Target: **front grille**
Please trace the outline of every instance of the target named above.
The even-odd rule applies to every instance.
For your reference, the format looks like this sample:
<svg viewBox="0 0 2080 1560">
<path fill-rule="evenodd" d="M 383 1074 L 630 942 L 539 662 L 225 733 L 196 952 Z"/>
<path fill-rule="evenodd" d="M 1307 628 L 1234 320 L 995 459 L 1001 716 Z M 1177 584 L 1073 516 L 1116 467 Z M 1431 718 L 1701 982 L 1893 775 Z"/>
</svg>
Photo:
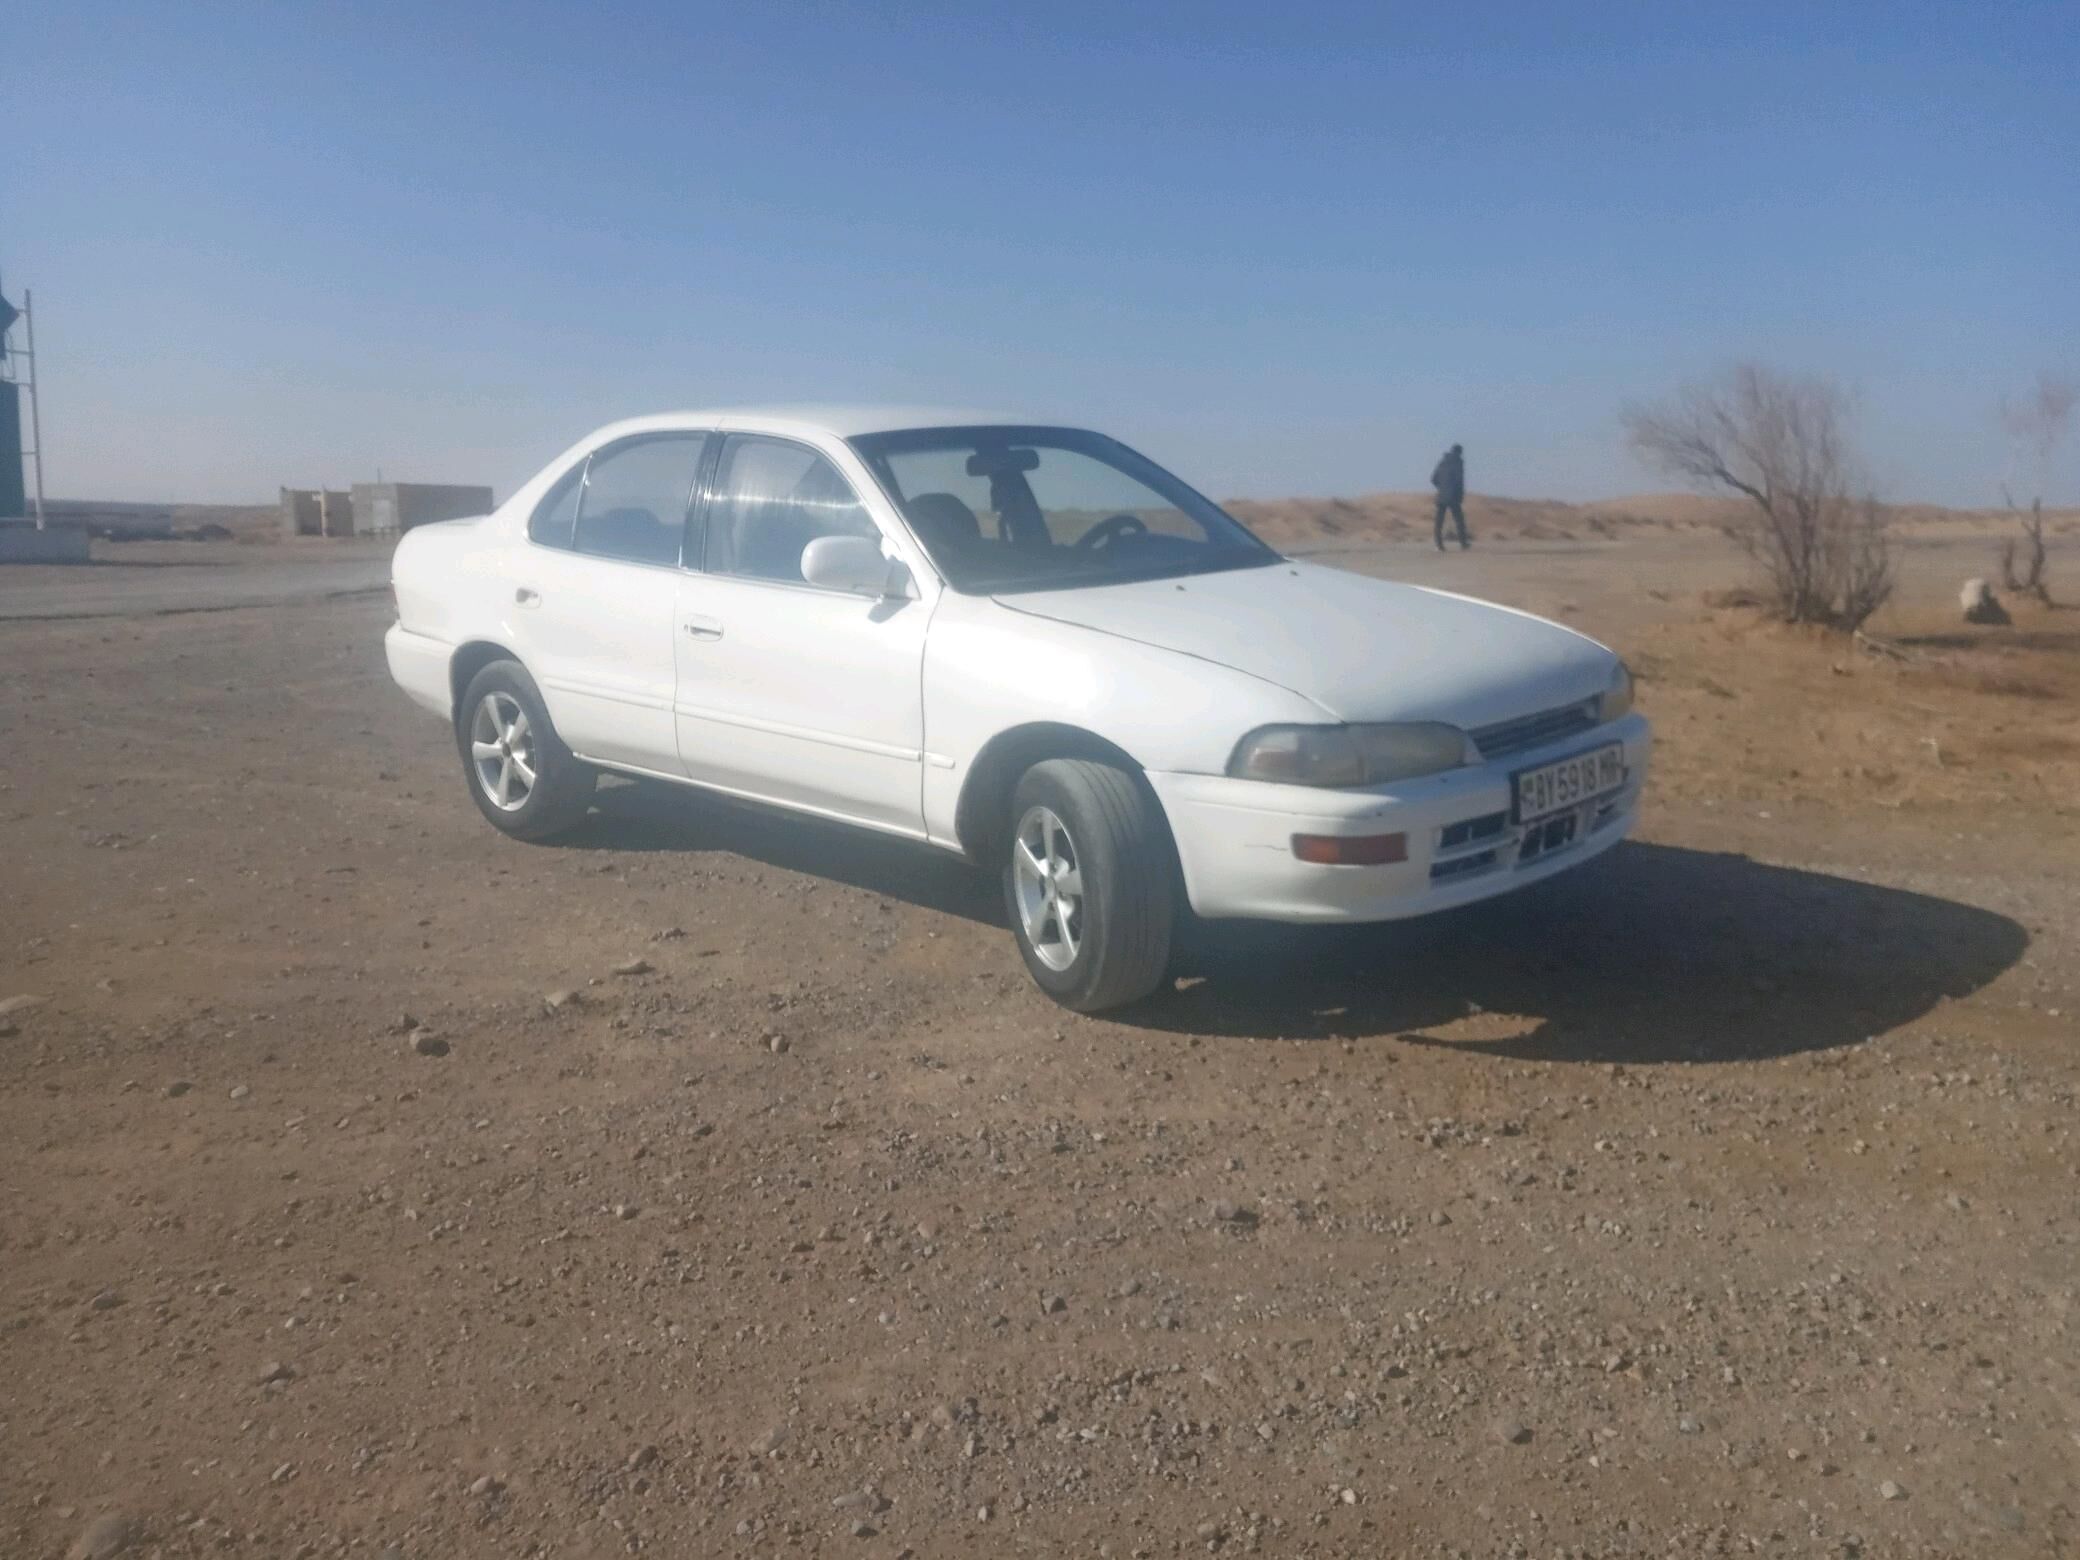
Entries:
<svg viewBox="0 0 2080 1560">
<path fill-rule="evenodd" d="M 1462 820 L 1446 826 L 1441 831 L 1439 849 L 1450 851 L 1502 834 L 1508 818 L 1507 812 L 1497 812 L 1479 817 Z"/>
<path fill-rule="evenodd" d="M 1559 741 L 1591 729 L 1597 724 L 1597 700 L 1586 700 L 1473 729 L 1470 734 L 1484 759 L 1493 759 Z"/>
</svg>

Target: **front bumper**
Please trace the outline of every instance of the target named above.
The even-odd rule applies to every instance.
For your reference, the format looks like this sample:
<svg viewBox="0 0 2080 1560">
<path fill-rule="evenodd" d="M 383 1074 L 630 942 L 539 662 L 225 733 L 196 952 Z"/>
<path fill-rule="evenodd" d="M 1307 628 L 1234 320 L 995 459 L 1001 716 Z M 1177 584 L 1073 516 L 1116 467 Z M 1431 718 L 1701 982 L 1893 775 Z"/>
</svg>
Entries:
<svg viewBox="0 0 2080 1560">
<path fill-rule="evenodd" d="M 1636 820 L 1651 747 L 1650 726 L 1637 713 L 1562 741 L 1476 766 L 1364 791 L 1338 791 L 1182 773 L 1148 772 L 1175 839 L 1191 906 L 1201 916 L 1300 922 L 1363 922 L 1407 918 L 1498 895 L 1577 866 L 1623 839 Z M 1573 827 L 1519 826 L 1510 820 L 1513 773 L 1615 741 L 1624 745 L 1626 780 L 1621 790 L 1572 811 Z M 1314 865 L 1297 859 L 1291 846 L 1294 834 L 1352 836 L 1393 832 L 1407 835 L 1407 860 L 1379 866 Z"/>
</svg>

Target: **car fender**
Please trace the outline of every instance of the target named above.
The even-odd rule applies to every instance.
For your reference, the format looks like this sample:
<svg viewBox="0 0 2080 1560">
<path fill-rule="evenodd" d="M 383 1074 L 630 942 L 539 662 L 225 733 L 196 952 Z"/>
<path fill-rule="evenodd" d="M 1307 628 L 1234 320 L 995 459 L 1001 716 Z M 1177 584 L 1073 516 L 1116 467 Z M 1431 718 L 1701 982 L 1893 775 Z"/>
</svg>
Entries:
<svg viewBox="0 0 2080 1560">
<path fill-rule="evenodd" d="M 984 757 L 1009 739 L 1022 738 L 1021 755 L 1046 751 L 1050 739 L 1122 756 L 1140 769 L 1221 774 L 1239 737 L 1258 726 L 1280 722 L 1319 722 L 1332 719 L 1322 708 L 1289 689 L 1211 661 L 1016 611 L 990 598 L 947 592 L 941 599 L 927 639 L 923 671 L 925 746 L 923 810 L 927 833 L 935 842 L 975 852 L 977 798 L 962 800 L 972 782 L 993 787 L 1005 779 Z"/>
</svg>

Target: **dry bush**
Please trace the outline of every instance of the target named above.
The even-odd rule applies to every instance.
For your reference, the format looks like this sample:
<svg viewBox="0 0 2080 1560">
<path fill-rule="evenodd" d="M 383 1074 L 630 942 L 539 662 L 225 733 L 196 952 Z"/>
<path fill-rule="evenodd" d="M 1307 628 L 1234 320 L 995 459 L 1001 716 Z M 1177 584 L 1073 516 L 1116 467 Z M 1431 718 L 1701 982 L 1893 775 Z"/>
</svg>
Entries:
<svg viewBox="0 0 2080 1560">
<path fill-rule="evenodd" d="M 2001 484 L 2006 507 L 2019 518 L 2023 535 L 2004 541 L 2000 558 L 2003 582 L 2010 591 L 2030 594 L 2049 606 L 2051 599 L 2046 575 L 2048 560 L 2043 509 L 2043 490 L 2053 459 L 2071 430 L 2076 409 L 2080 407 L 2080 385 L 2043 373 L 2031 394 L 2019 402 L 2003 402 L 2001 418 L 2013 440 L 2017 454 L 2032 463 L 2034 495 L 2028 511 L 2019 509 L 2009 483 Z"/>
<path fill-rule="evenodd" d="M 1894 584 L 1884 510 L 1872 500 L 1855 498 L 1858 469 L 1849 429 L 1849 399 L 1831 380 L 1786 375 L 1756 364 L 1742 364 L 1714 383 L 1689 387 L 1665 403 L 1629 407 L 1622 416 L 1629 444 L 1645 464 L 1702 492 L 1738 495 L 1750 506 L 1732 533 L 1763 569 L 1773 610 L 1787 621 L 1855 629 L 1889 600 Z"/>
</svg>

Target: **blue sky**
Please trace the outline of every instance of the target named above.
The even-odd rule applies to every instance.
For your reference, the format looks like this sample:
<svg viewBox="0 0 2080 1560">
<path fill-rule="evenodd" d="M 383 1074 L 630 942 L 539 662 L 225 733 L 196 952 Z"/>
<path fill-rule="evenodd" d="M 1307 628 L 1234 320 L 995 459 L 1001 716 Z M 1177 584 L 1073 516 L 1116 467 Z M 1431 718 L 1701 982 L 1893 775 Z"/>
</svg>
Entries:
<svg viewBox="0 0 2080 1560">
<path fill-rule="evenodd" d="M 1439 447 L 1463 440 L 1476 489 L 1580 499 L 1658 485 L 1628 461 L 1617 408 L 1744 357 L 1838 375 L 1858 395 L 1872 476 L 1888 496 L 1992 502 L 2008 455 L 1994 410 L 2044 369 L 2080 373 L 2080 8 L 2063 4 L 1051 5 L 112 4 L 32 0 L 8 22 L 8 140 L 0 155 L 0 280 L 37 290 L 52 492 L 72 496 L 258 501 L 281 483 L 479 479 L 505 492 L 589 427 L 640 410 L 768 400 L 893 399 L 1003 406 L 1105 426 L 1220 496 L 1420 488 Z"/>
</svg>

